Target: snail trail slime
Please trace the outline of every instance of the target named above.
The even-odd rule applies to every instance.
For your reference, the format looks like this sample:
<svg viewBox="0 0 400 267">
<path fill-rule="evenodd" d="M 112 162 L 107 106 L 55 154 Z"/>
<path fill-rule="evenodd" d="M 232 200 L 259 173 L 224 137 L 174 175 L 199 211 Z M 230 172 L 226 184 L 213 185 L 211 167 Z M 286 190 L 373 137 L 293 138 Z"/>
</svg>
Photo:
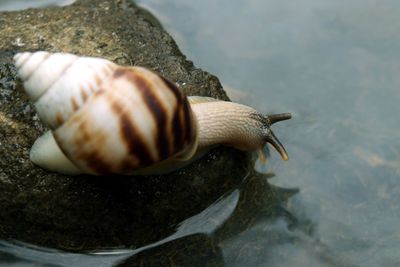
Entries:
<svg viewBox="0 0 400 267">
<path fill-rule="evenodd" d="M 166 173 L 188 164 L 214 146 L 222 145 L 230 146 L 243 151 L 265 151 L 264 147 L 268 142 L 276 149 L 284 160 L 288 159 L 287 153 L 270 128 L 273 123 L 292 118 L 290 113 L 263 115 L 248 106 L 207 97 L 186 96 L 177 86 L 160 75 L 141 67 L 123 67 L 102 58 L 82 57 L 65 53 L 50 53 L 41 51 L 32 53 L 26 52 L 17 54 L 14 58 L 18 74 L 24 84 L 25 91 L 34 103 L 39 117 L 51 130 L 36 140 L 30 152 L 31 161 L 48 170 L 66 174 L 75 174 L 86 173 L 96 175 L 114 174 L 132 175 Z"/>
</svg>

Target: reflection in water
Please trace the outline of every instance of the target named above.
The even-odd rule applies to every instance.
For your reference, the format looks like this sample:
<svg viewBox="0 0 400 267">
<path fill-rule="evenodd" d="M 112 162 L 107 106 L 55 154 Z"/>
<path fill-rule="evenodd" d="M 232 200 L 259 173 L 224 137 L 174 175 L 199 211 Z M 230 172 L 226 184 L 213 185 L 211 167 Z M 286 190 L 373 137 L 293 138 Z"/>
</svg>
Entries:
<svg viewBox="0 0 400 267">
<path fill-rule="evenodd" d="M 119 250 L 99 252 L 93 252 L 89 254 L 75 254 L 53 250 L 46 250 L 20 243 L 12 244 L 3 241 L 1 250 L 9 255 L 13 255 L 13 261 L 22 262 L 26 261 L 31 262 L 39 261 L 50 266 L 74 266 L 74 263 L 79 262 L 79 266 L 94 266 L 90 264 L 98 266 L 109 266 L 114 263 L 119 266 L 230 266 L 230 257 L 222 257 L 221 249 L 224 249 L 226 240 L 231 240 L 265 220 L 269 221 L 268 226 L 280 218 L 284 221 L 287 229 L 280 242 L 292 242 L 292 238 L 287 234 L 296 229 L 300 229 L 298 222 L 290 213 L 285 210 L 284 205 L 298 191 L 291 189 L 282 189 L 270 185 L 266 180 L 274 175 L 270 174 L 266 175 L 254 172 L 244 179 L 239 189 L 226 194 L 213 204 L 198 214 L 183 221 L 177 228 L 174 234 L 159 241 L 134 250 Z M 157 226 L 162 228 L 165 223 L 159 221 Z M 272 238 L 277 242 L 276 236 Z M 257 249 L 256 245 L 253 249 Z"/>
<path fill-rule="evenodd" d="M 83 254 L 71 253 L 54 249 L 44 248 L 17 241 L 0 241 L 0 266 L 31 267 L 31 266 L 56 267 L 73 267 L 77 266 L 82 267 L 90 267 L 94 266 L 99 267 L 107 267 L 112 266 L 113 263 L 126 257 L 128 251 L 124 250 L 114 251 L 110 251 L 105 254 L 100 252 L 98 255 Z"/>
<path fill-rule="evenodd" d="M 288 227 L 291 228 L 296 227 L 297 221 L 290 213 L 286 211 L 282 205 L 284 203 L 291 197 L 299 191 L 296 189 L 285 189 L 273 186 L 267 182 L 267 178 L 273 177 L 273 174 L 264 174 L 256 172 L 252 172 L 254 174 L 246 179 L 240 188 L 240 193 L 238 202 L 231 216 L 219 226 L 214 233 L 215 238 L 220 242 L 235 236 L 255 225 L 259 220 L 282 218 L 288 222 Z"/>
<path fill-rule="evenodd" d="M 400 121 L 398 117 L 400 113 L 400 34 L 400 2 L 393 0 L 369 1 L 360 0 L 338 1 L 334 0 L 318 1 L 311 0 L 289 1 L 259 0 L 247 1 L 231 0 L 209 1 L 182 1 L 139 0 L 141 4 L 151 8 L 161 20 L 166 29 L 171 32 L 186 55 L 199 66 L 215 74 L 226 84 L 242 90 L 252 97 L 240 97 L 241 101 L 267 113 L 288 110 L 294 112 L 291 124 L 279 125 L 275 130 L 285 144 L 292 159 L 285 165 L 272 157 L 267 169 L 279 174 L 279 179 L 271 178 L 271 183 L 285 187 L 298 186 L 302 192 L 292 198 L 288 210 L 300 220 L 306 218 L 316 223 L 315 236 L 328 246 L 337 258 L 358 266 L 397 266 L 400 261 L 400 206 L 400 145 Z M 253 259 L 268 259 L 272 266 L 289 266 L 296 262 L 298 266 L 317 266 L 324 265 L 315 258 L 304 252 L 303 244 L 295 246 L 268 247 L 270 253 L 250 254 L 234 266 L 257 266 L 263 264 Z M 263 247 L 270 245 L 260 237 L 266 231 L 260 222 L 253 229 L 236 240 L 237 246 L 248 244 L 248 240 L 256 240 L 254 246 Z M 279 259 L 295 259 L 291 262 L 279 263 Z M 226 246 L 223 250 L 225 256 L 230 249 Z"/>
<path fill-rule="evenodd" d="M 214 244 L 218 244 L 218 249 L 222 248 L 224 252 L 224 261 L 226 266 L 232 266 L 236 257 L 242 253 L 244 249 L 249 249 L 255 251 L 260 249 L 257 244 L 251 244 L 253 237 L 243 244 L 243 237 L 242 233 L 251 229 L 261 222 L 267 227 L 272 225 L 278 220 L 282 220 L 282 226 L 287 230 L 278 236 L 274 230 L 262 237 L 265 240 L 270 240 L 270 246 L 272 247 L 278 243 L 292 243 L 297 240 L 301 240 L 304 238 L 292 236 L 291 232 L 297 229 L 304 236 L 309 236 L 310 223 L 299 223 L 296 218 L 287 211 L 284 206 L 291 197 L 299 191 L 296 189 L 285 189 L 273 186 L 268 183 L 267 179 L 273 177 L 273 174 L 262 174 L 254 171 L 244 180 L 238 191 L 235 191 L 221 199 L 199 214 L 184 221 L 178 229 L 175 235 L 179 236 L 184 234 L 200 232 L 208 234 L 208 238 Z M 148 260 L 157 255 L 157 258 L 170 257 L 167 249 L 164 253 L 158 254 L 163 248 L 163 244 L 156 246 L 156 255 L 150 254 L 154 248 L 153 246 L 149 251 L 145 249 Z M 226 250 L 226 243 L 237 238 L 240 238 L 240 247 L 236 247 L 232 251 Z M 178 246 L 181 246 L 181 242 L 188 241 L 185 245 L 190 247 L 192 240 L 184 238 L 179 240 Z M 210 258 L 210 266 L 214 266 L 214 258 Z M 177 239 L 173 239 L 170 244 L 174 246 Z M 194 252 L 192 252 L 185 257 L 192 257 Z M 247 261 L 249 261 L 245 255 L 240 255 Z M 139 259 L 135 254 L 132 259 Z M 192 266 L 191 264 L 178 266 Z M 308 233 L 303 231 L 307 229 Z M 172 264 L 166 266 L 175 266 Z M 207 248 L 198 250 L 202 251 Z M 203 253 L 198 256 L 201 257 Z"/>
<path fill-rule="evenodd" d="M 205 234 L 193 234 L 174 240 L 138 253 L 124 261 L 116 265 L 118 267 L 126 267 L 147 266 L 151 267 L 166 266 L 185 266 L 202 267 L 213 266 L 217 267 L 224 266 L 221 249 L 216 245 L 213 238 L 208 236 Z"/>
<path fill-rule="evenodd" d="M 0 0 L 0 11 L 6 11 L 17 10 L 27 8 L 34 8 L 47 7 L 53 5 L 61 6 L 68 5 L 74 2 L 76 0 L 28 0 L 30 1 L 22 0 Z"/>
<path fill-rule="evenodd" d="M 48 264 L 44 263 L 42 259 L 35 261 L 31 259 L 30 260 L 26 260 L 23 258 L 18 257 L 11 253 L 3 252 L 5 251 L 0 251 L 0 260 L 1 266 L 14 266 L 19 267 L 30 266 L 37 265 L 35 266 L 48 267 L 58 267 L 59 265 Z M 2 248 L 1 244 L 0 246 L 0 250 Z"/>
<path fill-rule="evenodd" d="M 337 255 L 315 235 L 315 224 L 309 220 L 299 219 L 289 212 L 291 201 L 298 193 L 298 189 L 287 189 L 274 186 L 268 183 L 268 179 L 273 178 L 274 174 L 262 174 L 254 171 L 243 180 L 238 190 L 228 193 L 200 213 L 185 220 L 178 226 L 175 233 L 159 241 L 134 250 L 111 250 L 92 252 L 88 254 L 76 254 L 54 250 L 44 249 L 21 243 L 0 242 L 0 249 L 3 253 L 0 258 L 0 263 L 7 264 L 16 263 L 21 264 L 38 262 L 46 266 L 114 266 L 118 267 L 129 266 L 228 266 L 257 265 L 264 264 L 268 266 L 302 266 L 311 262 L 316 266 L 353 266 Z M 299 257 L 298 247 L 301 247 L 306 258 Z M 162 228 L 165 223 L 159 221 L 157 226 Z M 282 255 L 286 255 L 286 260 L 282 262 Z"/>
<path fill-rule="evenodd" d="M 289 211 L 291 200 L 298 194 L 298 189 L 286 189 L 271 185 L 268 181 L 274 174 L 264 174 L 252 171 L 243 181 L 238 190 L 228 192 L 214 203 L 198 214 L 187 219 L 180 223 L 173 234 L 157 242 L 132 250 L 115 250 L 97 251 L 86 254 L 76 254 L 54 250 L 44 249 L 18 242 L 14 243 L 0 242 L 0 251 L 3 251 L 0 260 L 2 264 L 18 264 L 38 262 L 44 266 L 119 266 L 240 266 L 248 263 L 254 265 L 265 264 L 269 266 L 305 264 L 310 260 L 302 260 L 298 257 L 291 257 L 289 252 L 299 253 L 298 249 L 294 251 L 294 247 L 301 247 L 305 256 L 309 255 L 313 259 L 315 266 L 352 266 L 338 256 L 315 235 L 315 224 L 303 216 L 299 220 Z M 167 223 L 163 221 L 158 221 L 157 226 L 160 230 L 165 227 L 169 228 Z M 287 259 L 282 263 L 282 252 Z M 275 253 L 281 256 L 276 258 Z"/>
</svg>

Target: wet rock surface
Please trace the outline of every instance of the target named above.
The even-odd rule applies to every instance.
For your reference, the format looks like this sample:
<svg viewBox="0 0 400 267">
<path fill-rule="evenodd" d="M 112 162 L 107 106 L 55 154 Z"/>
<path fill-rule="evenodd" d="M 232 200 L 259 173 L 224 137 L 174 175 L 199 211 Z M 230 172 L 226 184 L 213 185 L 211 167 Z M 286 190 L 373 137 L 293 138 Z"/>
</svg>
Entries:
<svg viewBox="0 0 400 267">
<path fill-rule="evenodd" d="M 35 139 L 46 130 L 38 118 L 33 107 L 22 90 L 22 85 L 17 78 L 12 58 L 16 52 L 42 50 L 53 52 L 62 51 L 82 55 L 103 57 L 123 65 L 140 65 L 156 71 L 175 83 L 189 95 L 205 95 L 223 99 L 228 99 L 217 78 L 195 67 L 181 53 L 172 39 L 147 12 L 142 11 L 129 1 L 94 1 L 84 0 L 63 8 L 31 9 L 18 12 L 0 12 L 0 111 L 0 238 L 11 238 L 46 246 L 77 251 L 113 247 L 137 247 L 160 239 L 172 233 L 179 222 L 207 207 L 225 193 L 237 187 L 252 165 L 248 155 L 227 148 L 214 150 L 201 159 L 188 167 L 170 174 L 147 177 L 103 177 L 83 176 L 71 177 L 47 172 L 33 165 L 29 159 L 29 150 Z"/>
<path fill-rule="evenodd" d="M 135 255 L 114 266 L 117 267 L 154 266 L 173 266 L 172 262 L 177 266 L 210 267 L 219 267 L 224 266 L 224 263 L 221 249 L 215 243 L 213 238 L 203 234 L 193 234 L 168 242 L 157 247 L 151 248 Z"/>
</svg>

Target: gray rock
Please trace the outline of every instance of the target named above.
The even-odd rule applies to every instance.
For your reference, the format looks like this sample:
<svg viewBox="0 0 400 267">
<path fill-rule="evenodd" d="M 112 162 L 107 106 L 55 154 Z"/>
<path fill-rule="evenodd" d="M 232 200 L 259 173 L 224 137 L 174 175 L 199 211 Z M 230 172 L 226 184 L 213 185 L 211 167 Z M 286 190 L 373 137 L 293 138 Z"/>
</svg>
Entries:
<svg viewBox="0 0 400 267">
<path fill-rule="evenodd" d="M 200 160 L 185 168 L 168 175 L 145 177 L 102 177 L 84 176 L 70 177 L 48 172 L 33 165 L 29 159 L 29 150 L 35 139 L 46 130 L 41 123 L 23 91 L 12 61 L 12 56 L 19 51 L 44 50 L 54 52 L 60 51 L 89 56 L 100 56 L 121 64 L 130 65 L 140 65 L 156 71 L 177 84 L 189 95 L 202 95 L 228 99 L 217 78 L 195 67 L 182 54 L 173 40 L 149 13 L 138 8 L 129 1 L 82 0 L 70 6 L 0 13 L 0 103 L 0 238 L 12 238 L 46 246 L 74 250 L 95 249 L 109 247 L 137 247 L 162 238 L 172 233 L 179 222 L 207 207 L 227 191 L 236 188 L 251 167 L 250 156 L 227 148 L 213 150 Z"/>
</svg>

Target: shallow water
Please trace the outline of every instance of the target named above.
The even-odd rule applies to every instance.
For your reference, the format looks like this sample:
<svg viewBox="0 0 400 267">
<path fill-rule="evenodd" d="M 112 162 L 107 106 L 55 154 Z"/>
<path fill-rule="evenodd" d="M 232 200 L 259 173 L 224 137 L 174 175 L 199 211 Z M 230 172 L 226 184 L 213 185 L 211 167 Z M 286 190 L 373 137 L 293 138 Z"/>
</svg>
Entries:
<svg viewBox="0 0 400 267">
<path fill-rule="evenodd" d="M 29 8 L 40 8 L 47 7 L 52 5 L 57 6 L 62 6 L 70 4 L 74 2 L 76 0 L 28 0 L 30 1 L 24 0 L 0 0 L 0 11 L 8 11 L 24 9 Z"/>
<path fill-rule="evenodd" d="M 300 191 L 291 198 L 285 207 L 298 221 L 292 228 L 290 222 L 281 218 L 273 220 L 260 216 L 248 228 L 237 230 L 241 234 L 227 236 L 207 224 L 204 216 L 189 218 L 172 238 L 161 242 L 189 236 L 198 232 L 208 234 L 215 231 L 222 236 L 217 244 L 222 254 L 212 255 L 228 266 L 400 266 L 400 260 L 400 146 L 400 121 L 397 116 L 400 112 L 400 34 L 400 2 L 393 0 L 370 1 L 360 0 L 339 1 L 331 0 L 324 1 L 302 0 L 288 2 L 265 0 L 240 1 L 236 0 L 204 1 L 162 0 L 140 0 L 140 4 L 151 10 L 173 36 L 184 53 L 200 67 L 218 76 L 235 100 L 251 105 L 266 113 L 291 111 L 294 115 L 292 120 L 274 126 L 275 132 L 289 152 L 290 160 L 282 163 L 275 152 L 271 152 L 271 159 L 267 166 L 259 166 L 262 171 L 273 172 L 277 175 L 268 181 L 272 184 L 288 188 L 298 187 Z M 46 266 L 74 266 L 73 261 L 59 261 L 70 258 L 68 253 L 50 251 L 42 252 L 36 248 L 3 242 L 0 246 L 0 250 L 11 259 L 26 259 L 26 267 L 33 262 L 40 262 Z M 226 211 L 218 221 L 222 222 L 233 215 L 228 212 L 239 203 L 236 190 L 203 212 L 214 215 Z M 80 266 L 90 266 L 92 260 L 107 266 L 116 260 L 138 252 L 118 251 L 116 256 L 81 255 Z M 10 259 L 9 266 L 25 262 Z M 202 239 L 190 240 L 190 244 L 208 239 L 207 235 Z M 0 9 L 5 6 L 12 1 L 0 1 Z"/>
<path fill-rule="evenodd" d="M 288 3 L 280 1 L 198 1 L 189 4 L 178 0 L 173 4 L 155 0 L 139 1 L 155 13 L 172 33 L 186 55 L 199 66 L 215 74 L 228 86 L 239 89 L 239 93 L 234 91 L 233 98 L 256 107 L 265 112 L 293 112 L 294 116 L 291 121 L 273 127 L 287 149 L 291 159 L 286 163 L 280 161 L 274 152 L 268 169 L 278 174 L 270 183 L 288 187 L 298 187 L 301 192 L 292 198 L 288 210 L 302 221 L 311 221 L 314 232 L 301 242 L 291 242 L 269 247 L 259 238 L 267 224 L 260 223 L 237 237 L 223 243 L 222 247 L 228 266 L 256 266 L 260 265 L 283 266 L 327 266 L 318 250 L 323 246 L 325 258 L 334 259 L 331 265 L 370 266 L 400 266 L 400 201 L 400 119 L 400 90 L 400 36 L 400 1 L 363 1 L 359 0 L 343 1 L 320 1 L 304 0 Z M 256 244 L 262 252 L 233 260 L 239 252 L 238 243 Z"/>
</svg>

